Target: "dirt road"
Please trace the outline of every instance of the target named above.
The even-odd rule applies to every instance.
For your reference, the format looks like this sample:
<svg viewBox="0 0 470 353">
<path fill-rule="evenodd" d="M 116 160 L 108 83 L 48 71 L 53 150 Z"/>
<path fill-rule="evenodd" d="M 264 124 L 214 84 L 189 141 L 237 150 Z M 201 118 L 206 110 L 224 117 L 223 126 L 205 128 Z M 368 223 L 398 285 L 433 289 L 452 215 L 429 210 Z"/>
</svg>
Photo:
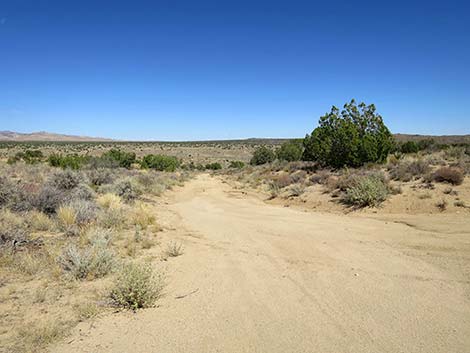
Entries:
<svg viewBox="0 0 470 353">
<path fill-rule="evenodd" d="M 175 228 L 169 234 L 185 243 L 185 254 L 164 264 L 156 263 L 156 268 L 165 267 L 168 273 L 168 285 L 165 298 L 160 301 L 159 307 L 138 312 L 108 315 L 92 323 L 82 323 L 74 332 L 71 338 L 51 350 L 56 352 L 324 352 L 342 353 L 381 352 L 465 353 L 470 351 L 470 227 L 448 233 L 441 232 L 444 220 L 434 216 L 427 221 L 424 229 L 404 224 L 362 217 L 305 212 L 288 208 L 267 205 L 260 200 L 238 193 L 216 178 L 202 175 L 171 195 L 165 209 L 167 227 Z M 439 226 L 434 232 L 432 222 Z"/>
</svg>

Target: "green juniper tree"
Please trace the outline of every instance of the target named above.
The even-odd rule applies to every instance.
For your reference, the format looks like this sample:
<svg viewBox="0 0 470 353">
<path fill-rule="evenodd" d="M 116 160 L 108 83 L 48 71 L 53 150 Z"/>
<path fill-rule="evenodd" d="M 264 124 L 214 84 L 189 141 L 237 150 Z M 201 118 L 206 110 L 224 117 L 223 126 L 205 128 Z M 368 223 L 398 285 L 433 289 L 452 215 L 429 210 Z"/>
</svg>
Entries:
<svg viewBox="0 0 470 353">
<path fill-rule="evenodd" d="M 357 167 L 369 162 L 376 162 L 380 163 L 385 161 L 394 144 L 393 136 L 385 125 L 381 116 L 377 114 L 375 106 L 362 103 L 358 105 L 352 99 L 350 103 L 345 104 L 342 111 L 333 106 L 330 112 L 320 118 L 318 127 L 309 135 L 305 136 L 303 160 L 316 161 L 322 165 L 337 168 L 346 166 Z"/>
</svg>

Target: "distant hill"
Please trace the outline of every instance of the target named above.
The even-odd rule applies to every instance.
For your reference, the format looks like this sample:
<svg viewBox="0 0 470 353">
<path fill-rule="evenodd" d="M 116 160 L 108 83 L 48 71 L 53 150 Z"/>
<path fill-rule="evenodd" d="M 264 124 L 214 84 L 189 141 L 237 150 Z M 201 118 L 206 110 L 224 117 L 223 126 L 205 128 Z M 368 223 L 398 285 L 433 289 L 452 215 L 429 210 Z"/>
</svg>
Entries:
<svg viewBox="0 0 470 353">
<path fill-rule="evenodd" d="M 470 144 L 470 134 L 464 135 L 443 135 L 435 136 L 431 135 L 403 134 L 394 134 L 396 140 L 401 142 L 412 141 L 417 141 L 425 139 L 433 139 L 436 143 L 441 144 L 459 144 L 461 143 Z"/>
<path fill-rule="evenodd" d="M 21 142 L 35 141 L 40 142 L 42 141 L 59 142 L 137 142 L 141 141 L 120 141 L 107 138 L 70 135 L 52 133 L 41 131 L 42 132 L 23 133 L 8 131 L 0 131 L 0 141 Z M 401 142 L 410 141 L 417 141 L 425 139 L 432 139 L 441 144 L 457 144 L 461 143 L 470 144 L 470 134 L 464 135 L 445 135 L 435 136 L 431 135 L 403 134 L 399 133 L 394 135 L 397 141 Z M 286 141 L 291 140 L 287 138 L 249 138 L 247 139 L 224 140 L 190 141 L 176 141 L 172 142 L 166 141 L 143 141 L 141 142 L 154 143 L 240 143 L 254 145 L 262 144 L 275 145 L 279 145 Z"/>
<path fill-rule="evenodd" d="M 23 133 L 8 131 L 0 131 L 0 141 L 22 142 L 29 141 L 51 141 L 82 142 L 105 141 L 114 141 L 111 139 L 109 139 L 98 137 L 79 136 L 62 134 L 52 133 L 41 131 L 42 132 Z"/>
</svg>

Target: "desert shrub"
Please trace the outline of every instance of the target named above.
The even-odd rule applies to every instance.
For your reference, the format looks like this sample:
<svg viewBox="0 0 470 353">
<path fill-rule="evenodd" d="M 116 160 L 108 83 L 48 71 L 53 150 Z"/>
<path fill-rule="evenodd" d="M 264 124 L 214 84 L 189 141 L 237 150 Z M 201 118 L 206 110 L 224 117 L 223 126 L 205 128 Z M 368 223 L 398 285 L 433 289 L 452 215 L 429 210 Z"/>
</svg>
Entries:
<svg viewBox="0 0 470 353">
<path fill-rule="evenodd" d="M 464 177 L 463 171 L 457 168 L 447 167 L 443 167 L 436 170 L 433 174 L 432 179 L 435 181 L 440 182 L 444 182 L 449 183 L 455 185 L 459 185 L 463 183 Z"/>
<path fill-rule="evenodd" d="M 55 187 L 59 190 L 64 191 L 69 191 L 77 187 L 77 186 L 85 181 L 83 176 L 81 173 L 67 169 L 68 170 L 60 171 L 55 173 L 48 179 L 47 184 Z"/>
<path fill-rule="evenodd" d="M 212 163 L 209 163 L 205 165 L 205 169 L 214 170 L 218 170 L 222 169 L 222 165 L 220 163 L 216 162 Z"/>
<path fill-rule="evenodd" d="M 305 191 L 305 186 L 301 184 L 294 184 L 289 187 L 289 197 L 297 197 L 302 195 Z"/>
<path fill-rule="evenodd" d="M 157 183 L 157 181 L 155 173 L 149 173 L 151 172 L 147 173 L 141 173 L 136 177 L 136 181 L 142 186 L 145 191 L 149 193 L 152 192 L 155 187 Z"/>
<path fill-rule="evenodd" d="M 41 351 L 48 345 L 64 336 L 64 329 L 67 325 L 65 323 L 55 320 L 48 322 L 36 323 L 29 325 L 22 325 L 18 331 L 18 338 L 16 339 L 14 352 L 36 352 Z"/>
<path fill-rule="evenodd" d="M 385 183 L 385 177 L 382 173 L 372 172 L 363 169 L 351 170 L 346 168 L 341 171 L 339 176 L 330 175 L 327 180 L 325 184 L 330 191 L 337 190 L 344 192 L 351 187 L 356 186 L 358 182 L 365 177 L 371 176 L 380 179 Z"/>
<path fill-rule="evenodd" d="M 252 165 L 260 165 L 273 162 L 276 158 L 275 154 L 273 150 L 265 146 L 261 146 L 257 148 L 256 148 L 250 161 L 251 166 Z"/>
<path fill-rule="evenodd" d="M 81 200 L 85 200 L 89 201 L 94 199 L 95 198 L 95 194 L 93 190 L 87 185 L 82 183 L 72 190 L 68 192 L 64 193 L 64 198 L 66 201 Z"/>
<path fill-rule="evenodd" d="M 140 227 L 141 229 L 145 229 L 149 226 L 155 223 L 155 217 L 152 211 L 149 206 L 148 206 L 143 203 L 139 202 L 134 207 L 129 216 L 131 224 Z"/>
<path fill-rule="evenodd" d="M 448 204 L 446 200 L 440 200 L 435 204 L 438 209 L 442 212 L 446 210 Z"/>
<path fill-rule="evenodd" d="M 90 271 L 91 263 L 91 253 L 88 249 L 84 251 L 79 249 L 76 245 L 71 244 L 65 248 L 62 253 L 58 258 L 57 261 L 63 270 L 73 278 L 78 279 L 85 279 L 88 275 Z"/>
<path fill-rule="evenodd" d="M 406 154 L 409 153 L 416 153 L 419 151 L 419 147 L 417 143 L 413 141 L 407 141 L 400 146 L 400 150 L 401 152 Z"/>
<path fill-rule="evenodd" d="M 99 213 L 98 223 L 101 227 L 109 229 L 121 228 L 125 224 L 126 218 L 123 208 L 115 208 L 111 207 L 103 210 Z"/>
<path fill-rule="evenodd" d="M 123 207 L 122 203 L 121 198 L 117 195 L 111 193 L 107 193 L 103 195 L 100 195 L 97 199 L 97 201 L 98 205 L 105 209 L 119 209 Z"/>
<path fill-rule="evenodd" d="M 177 158 L 172 156 L 158 155 L 154 155 L 150 154 L 145 156 L 142 160 L 141 165 L 144 168 L 154 169 L 160 171 L 173 172 L 180 166 L 180 162 Z"/>
<path fill-rule="evenodd" d="M 97 219 L 97 215 L 99 210 L 95 202 L 85 200 L 77 199 L 68 203 L 67 206 L 72 210 L 75 215 L 75 223 L 79 226 L 83 226 L 93 222 Z"/>
<path fill-rule="evenodd" d="M 90 181 L 91 184 L 95 186 L 99 186 L 112 183 L 114 179 L 112 172 L 108 169 L 101 168 L 97 169 L 92 169 L 88 171 L 88 177 Z"/>
<path fill-rule="evenodd" d="M 307 177 L 307 172 L 303 170 L 298 170 L 291 174 L 290 175 L 293 183 L 300 183 L 304 182 Z"/>
<path fill-rule="evenodd" d="M 175 241 L 171 241 L 171 242 L 167 244 L 167 247 L 165 251 L 165 255 L 169 257 L 176 257 L 182 255 L 184 251 L 183 245 L 182 244 Z"/>
<path fill-rule="evenodd" d="M 370 206 L 374 207 L 385 201 L 389 193 L 389 188 L 382 178 L 375 175 L 369 175 L 357 178 L 353 185 L 347 188 L 344 196 L 342 200 L 346 204 L 359 207 L 363 207 Z"/>
<path fill-rule="evenodd" d="M 17 247 L 28 241 L 29 237 L 27 226 L 23 221 L 22 217 L 15 214 L 8 210 L 0 210 L 0 246 L 6 246 Z"/>
<path fill-rule="evenodd" d="M 94 245 L 80 250 L 76 245 L 70 244 L 63 250 L 62 254 L 58 257 L 57 261 L 66 274 L 75 279 L 87 279 L 103 277 L 112 271 L 115 265 L 115 260 L 114 255 L 106 246 L 98 245 Z"/>
<path fill-rule="evenodd" d="M 12 199 L 14 194 L 13 190 L 17 187 L 16 186 L 8 177 L 4 176 L 0 176 L 0 208 L 8 205 Z"/>
<path fill-rule="evenodd" d="M 276 151 L 276 155 L 279 160 L 289 161 L 290 162 L 297 161 L 301 160 L 303 152 L 303 147 L 302 140 L 294 140 L 288 141 L 283 143 Z"/>
<path fill-rule="evenodd" d="M 313 132 L 304 139 L 304 149 L 303 160 L 316 161 L 322 165 L 337 168 L 348 166 L 357 167 L 369 162 L 376 163 L 381 163 L 385 161 L 394 144 L 393 136 L 385 125 L 381 116 L 377 114 L 375 106 L 362 103 L 357 106 L 354 100 L 344 106 L 344 110 L 340 112 L 338 108 L 333 106 L 330 112 L 320 118 L 319 125 Z"/>
<path fill-rule="evenodd" d="M 9 158 L 8 160 L 8 164 L 13 164 L 21 160 L 22 160 L 27 164 L 33 164 L 38 163 L 42 160 L 44 156 L 42 152 L 39 150 L 32 150 L 28 149 L 25 151 L 16 153 L 15 156 Z"/>
<path fill-rule="evenodd" d="M 96 246 L 105 248 L 109 247 L 114 236 L 114 232 L 112 230 L 104 228 L 98 227 L 93 227 L 88 229 L 85 236 L 88 240 L 88 241 L 92 246 Z"/>
<path fill-rule="evenodd" d="M 436 144 L 435 140 L 431 138 L 426 138 L 428 139 L 423 139 L 418 141 L 417 144 L 418 148 L 420 151 L 427 150 L 432 150 L 434 145 Z"/>
<path fill-rule="evenodd" d="M 54 229 L 54 222 L 45 214 L 41 212 L 35 210 L 30 212 L 26 215 L 26 220 L 30 228 L 35 231 L 49 231 Z"/>
<path fill-rule="evenodd" d="M 422 159 L 412 161 L 406 161 L 400 162 L 394 165 L 389 165 L 389 171 L 390 175 L 393 180 L 406 181 L 410 181 L 416 178 L 420 178 L 425 176 L 432 170 L 428 162 Z"/>
<path fill-rule="evenodd" d="M 444 155 L 446 159 L 458 159 L 463 158 L 461 157 L 465 155 L 465 148 L 457 146 L 452 146 L 450 147 L 444 151 Z"/>
<path fill-rule="evenodd" d="M 55 187 L 47 184 L 42 187 L 35 200 L 35 205 L 37 209 L 49 215 L 54 214 L 64 200 L 64 192 Z"/>
<path fill-rule="evenodd" d="M 120 168 L 120 162 L 108 157 L 104 156 L 99 156 L 101 157 L 89 157 L 87 164 L 87 168 L 91 170 L 98 169 L 113 169 Z"/>
<path fill-rule="evenodd" d="M 53 154 L 48 157 L 48 162 L 50 166 L 57 167 L 64 169 L 78 170 L 89 161 L 89 157 L 76 154 L 60 155 L 62 154 Z"/>
<path fill-rule="evenodd" d="M 114 305 L 124 308 L 135 310 L 142 308 L 147 308 L 153 306 L 155 302 L 160 296 L 163 289 L 163 279 L 161 275 L 154 272 L 149 265 L 129 264 L 123 268 L 116 279 L 114 287 L 110 293 L 110 298 Z"/>
<path fill-rule="evenodd" d="M 34 193 L 35 185 L 24 184 L 19 182 L 14 182 L 9 178 L 5 176 L 0 176 L 0 208 L 7 207 L 14 211 L 26 211 L 30 210 L 34 208 L 34 199 L 35 195 Z"/>
<path fill-rule="evenodd" d="M 309 178 L 310 182 L 314 184 L 322 184 L 320 185 L 326 184 L 328 179 L 331 175 L 331 172 L 327 170 L 319 170 Z"/>
<path fill-rule="evenodd" d="M 60 206 L 57 211 L 56 217 L 58 225 L 60 230 L 64 232 L 70 236 L 74 236 L 79 234 L 79 230 L 76 224 L 76 214 L 75 210 L 71 207 L 67 206 Z"/>
<path fill-rule="evenodd" d="M 137 199 L 140 195 L 141 194 L 141 190 L 135 184 L 131 179 L 125 179 L 120 181 L 116 184 L 114 188 L 117 195 L 127 202 L 132 202 Z"/>
<path fill-rule="evenodd" d="M 277 187 L 281 189 L 286 187 L 296 182 L 294 180 L 289 173 L 282 173 L 282 174 L 278 175 L 272 179 L 272 183 L 276 185 Z"/>
<path fill-rule="evenodd" d="M 103 154 L 101 158 L 104 160 L 108 160 L 117 162 L 120 167 L 129 169 L 132 165 L 132 164 L 136 162 L 136 154 L 132 152 L 127 152 L 117 149 L 112 149 L 107 152 Z"/>
<path fill-rule="evenodd" d="M 241 161 L 231 161 L 229 165 L 229 168 L 240 169 L 242 169 L 245 165 L 245 163 Z"/>
</svg>

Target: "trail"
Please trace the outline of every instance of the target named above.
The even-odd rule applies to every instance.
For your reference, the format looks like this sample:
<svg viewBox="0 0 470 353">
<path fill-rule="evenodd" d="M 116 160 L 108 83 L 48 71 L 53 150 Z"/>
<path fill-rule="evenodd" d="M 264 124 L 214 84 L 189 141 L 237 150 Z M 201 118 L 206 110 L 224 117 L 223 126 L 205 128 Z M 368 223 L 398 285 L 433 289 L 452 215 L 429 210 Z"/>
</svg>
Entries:
<svg viewBox="0 0 470 353">
<path fill-rule="evenodd" d="M 52 348 L 54 352 L 287 352 L 330 352 L 338 353 L 383 352 L 464 353 L 470 351 L 470 234 L 463 231 L 457 234 L 445 234 L 432 230 L 432 222 L 442 225 L 438 218 L 429 219 L 426 231 L 391 221 L 352 216 L 315 213 L 269 205 L 253 197 L 240 194 L 218 179 L 207 175 L 201 175 L 170 195 L 165 211 L 174 230 L 172 235 L 184 243 L 186 253 L 168 262 L 168 291 L 157 308 L 144 310 L 136 314 L 126 313 L 108 315 L 92 323 L 80 324 L 68 340 Z"/>
</svg>

